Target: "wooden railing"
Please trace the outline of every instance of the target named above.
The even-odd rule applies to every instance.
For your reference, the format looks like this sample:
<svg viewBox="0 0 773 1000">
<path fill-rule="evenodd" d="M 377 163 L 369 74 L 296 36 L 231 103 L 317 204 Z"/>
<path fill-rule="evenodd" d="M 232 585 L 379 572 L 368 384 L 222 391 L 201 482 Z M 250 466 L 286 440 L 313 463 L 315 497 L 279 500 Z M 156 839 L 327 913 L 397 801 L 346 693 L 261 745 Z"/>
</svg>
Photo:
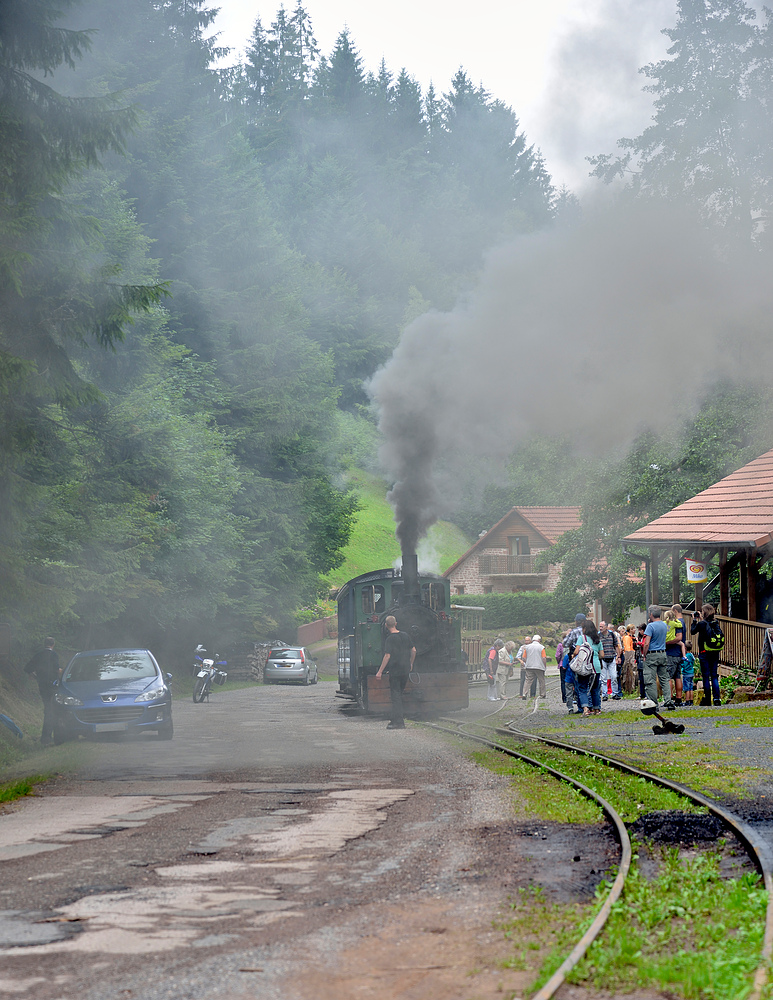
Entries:
<svg viewBox="0 0 773 1000">
<path fill-rule="evenodd" d="M 730 667 L 743 667 L 756 671 L 765 640 L 765 631 L 769 626 L 762 623 L 716 615 L 716 619 L 721 625 L 725 638 L 725 645 L 720 654 L 720 664 Z M 688 628 L 688 638 L 693 613 L 683 612 Z M 697 640 L 693 652 L 697 659 Z"/>
<path fill-rule="evenodd" d="M 484 576 L 546 574 L 547 570 L 537 570 L 536 565 L 536 559 L 539 553 L 535 552 L 527 555 L 518 555 L 514 556 L 502 554 L 494 554 L 486 555 L 482 553 L 479 557 L 479 573 Z"/>
<path fill-rule="evenodd" d="M 462 650 L 467 654 L 468 659 L 467 663 L 468 675 L 470 680 L 477 680 L 481 679 L 485 676 L 484 672 L 479 668 L 484 654 L 483 649 L 483 641 L 481 637 L 461 637 Z"/>
</svg>

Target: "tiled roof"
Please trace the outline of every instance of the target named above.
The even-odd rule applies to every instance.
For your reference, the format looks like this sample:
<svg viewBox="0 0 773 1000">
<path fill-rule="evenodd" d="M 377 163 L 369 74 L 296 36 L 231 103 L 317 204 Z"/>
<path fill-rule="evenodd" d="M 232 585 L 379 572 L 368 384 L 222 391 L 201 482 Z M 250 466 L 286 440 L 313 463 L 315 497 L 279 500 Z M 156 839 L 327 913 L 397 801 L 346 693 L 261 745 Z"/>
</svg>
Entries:
<svg viewBox="0 0 773 1000">
<path fill-rule="evenodd" d="M 524 517 L 552 544 L 556 542 L 561 535 L 570 530 L 576 529 L 581 527 L 580 507 L 518 507 L 513 509 Z"/>
<path fill-rule="evenodd" d="M 490 541 L 490 536 L 511 517 L 513 513 L 519 514 L 531 524 L 539 534 L 543 535 L 548 543 L 553 544 L 564 532 L 581 527 L 580 507 L 514 507 L 490 529 L 482 536 L 450 567 L 444 572 L 443 576 L 448 576 L 460 565 L 470 557 L 478 548 L 483 547 Z"/>
<path fill-rule="evenodd" d="M 623 541 L 644 544 L 701 544 L 712 547 L 742 548 L 763 546 L 773 538 L 773 449 L 674 509 L 627 536 Z"/>
</svg>

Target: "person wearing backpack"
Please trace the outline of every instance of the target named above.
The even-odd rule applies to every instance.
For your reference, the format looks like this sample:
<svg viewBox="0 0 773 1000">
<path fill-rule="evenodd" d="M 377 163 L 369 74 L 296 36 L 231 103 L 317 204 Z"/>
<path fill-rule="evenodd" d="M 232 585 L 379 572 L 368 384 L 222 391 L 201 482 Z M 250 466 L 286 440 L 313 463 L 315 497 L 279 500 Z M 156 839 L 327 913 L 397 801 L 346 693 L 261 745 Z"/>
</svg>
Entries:
<svg viewBox="0 0 773 1000">
<path fill-rule="evenodd" d="M 598 715 L 601 711 L 601 692 L 600 681 L 603 646 L 594 622 L 587 620 L 582 624 L 582 636 L 576 644 L 574 656 L 571 664 L 578 696 L 583 716 Z"/>
<path fill-rule="evenodd" d="M 712 706 L 720 706 L 721 702 L 718 675 L 719 657 L 725 643 L 724 635 L 719 623 L 715 618 L 715 607 L 710 604 L 704 604 L 701 612 L 696 612 L 690 627 L 691 635 L 698 635 L 698 656 L 701 668 L 703 688 L 702 706 Z"/>
</svg>

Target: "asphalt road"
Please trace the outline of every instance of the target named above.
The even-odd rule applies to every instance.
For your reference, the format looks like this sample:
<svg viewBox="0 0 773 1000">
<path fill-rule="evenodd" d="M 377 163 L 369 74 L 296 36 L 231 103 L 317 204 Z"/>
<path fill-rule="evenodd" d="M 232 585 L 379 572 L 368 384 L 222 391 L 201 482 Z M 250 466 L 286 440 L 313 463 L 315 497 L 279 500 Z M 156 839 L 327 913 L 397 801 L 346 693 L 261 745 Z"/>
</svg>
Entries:
<svg viewBox="0 0 773 1000">
<path fill-rule="evenodd" d="M 360 717 L 334 696 L 336 684 L 323 681 L 315 687 L 264 687 L 214 693 L 209 704 L 174 703 L 175 740 L 125 739 L 47 750 L 40 766 L 56 769 L 58 753 L 77 754 L 77 770 L 47 785 L 39 796 L 13 804 L 0 814 L 0 950 L 0 994 L 38 1000 L 119 998 L 297 997 L 428 996 L 496 996 L 521 988 L 523 973 L 497 968 L 500 937 L 491 928 L 505 891 L 496 861 L 485 853 L 485 833 L 513 819 L 504 781 L 472 763 L 466 749 L 417 726 L 388 732 L 384 721 Z M 470 715 L 489 711 L 476 693 Z"/>
</svg>

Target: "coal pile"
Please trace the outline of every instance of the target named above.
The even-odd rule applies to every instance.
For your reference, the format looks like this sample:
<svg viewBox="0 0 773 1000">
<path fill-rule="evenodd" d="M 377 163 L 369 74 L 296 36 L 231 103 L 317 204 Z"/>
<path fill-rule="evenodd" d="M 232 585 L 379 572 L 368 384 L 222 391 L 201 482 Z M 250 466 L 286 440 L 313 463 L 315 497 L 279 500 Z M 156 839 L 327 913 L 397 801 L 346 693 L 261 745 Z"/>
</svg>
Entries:
<svg viewBox="0 0 773 1000">
<path fill-rule="evenodd" d="M 657 810 L 640 816 L 631 827 L 631 832 L 639 838 L 648 840 L 661 844 L 674 844 L 687 845 L 699 842 L 715 841 L 725 834 L 725 828 L 719 818 L 711 814 L 703 815 L 683 812 L 678 810 Z"/>
</svg>

